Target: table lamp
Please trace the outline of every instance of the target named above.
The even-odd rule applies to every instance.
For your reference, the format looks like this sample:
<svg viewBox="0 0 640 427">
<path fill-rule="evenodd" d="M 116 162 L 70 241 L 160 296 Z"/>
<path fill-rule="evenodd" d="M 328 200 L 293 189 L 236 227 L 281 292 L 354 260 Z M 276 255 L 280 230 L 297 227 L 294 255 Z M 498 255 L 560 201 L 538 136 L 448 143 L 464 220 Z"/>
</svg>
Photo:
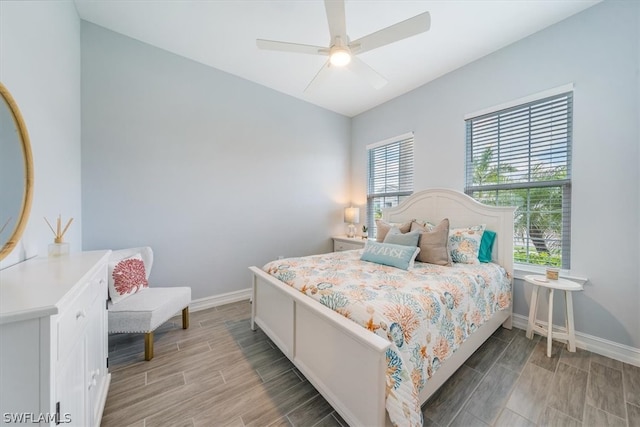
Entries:
<svg viewBox="0 0 640 427">
<path fill-rule="evenodd" d="M 348 229 L 347 237 L 355 237 L 355 233 L 356 229 L 355 224 L 359 222 L 359 208 L 353 207 L 345 208 L 344 215 L 344 222 L 349 224 Z"/>
</svg>

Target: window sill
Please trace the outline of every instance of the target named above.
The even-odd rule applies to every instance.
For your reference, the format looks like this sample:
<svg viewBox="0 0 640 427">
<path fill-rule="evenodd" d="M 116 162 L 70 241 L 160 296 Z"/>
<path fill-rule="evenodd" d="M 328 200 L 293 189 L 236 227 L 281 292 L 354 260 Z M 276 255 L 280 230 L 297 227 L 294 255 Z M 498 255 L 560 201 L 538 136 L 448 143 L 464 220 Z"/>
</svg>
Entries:
<svg viewBox="0 0 640 427">
<path fill-rule="evenodd" d="M 546 268 L 542 266 L 537 266 L 531 265 L 514 263 L 514 278 L 524 280 L 524 276 L 534 274 L 545 275 Z M 583 285 L 588 281 L 588 278 L 580 277 L 572 275 L 570 270 L 561 269 L 559 274 L 561 278 L 568 279 Z"/>
</svg>

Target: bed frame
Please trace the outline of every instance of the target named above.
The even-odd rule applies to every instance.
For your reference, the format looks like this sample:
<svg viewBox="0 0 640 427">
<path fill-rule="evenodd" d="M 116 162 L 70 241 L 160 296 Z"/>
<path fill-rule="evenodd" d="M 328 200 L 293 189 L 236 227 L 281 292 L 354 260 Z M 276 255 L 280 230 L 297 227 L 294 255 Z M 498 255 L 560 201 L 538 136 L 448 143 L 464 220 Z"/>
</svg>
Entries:
<svg viewBox="0 0 640 427">
<path fill-rule="evenodd" d="M 305 376 L 350 426 L 382 426 L 390 423 L 385 411 L 385 384 L 387 340 L 371 332 L 256 267 L 250 267 L 253 277 L 253 297 L 251 327 L 254 331 L 258 325 Z M 383 218 L 389 222 L 404 222 L 412 219 L 438 221 L 448 217 L 452 228 L 483 224 L 489 229 L 497 232 L 492 258 L 507 270 L 509 277 L 513 278 L 513 240 L 514 208 L 482 205 L 461 192 L 445 189 L 431 189 L 415 193 L 406 199 L 398 206 L 384 211 Z M 420 393 L 420 403 L 424 403 L 501 324 L 511 330 L 512 305 L 509 309 L 498 312 L 467 339 L 451 357 L 445 360 Z"/>
</svg>

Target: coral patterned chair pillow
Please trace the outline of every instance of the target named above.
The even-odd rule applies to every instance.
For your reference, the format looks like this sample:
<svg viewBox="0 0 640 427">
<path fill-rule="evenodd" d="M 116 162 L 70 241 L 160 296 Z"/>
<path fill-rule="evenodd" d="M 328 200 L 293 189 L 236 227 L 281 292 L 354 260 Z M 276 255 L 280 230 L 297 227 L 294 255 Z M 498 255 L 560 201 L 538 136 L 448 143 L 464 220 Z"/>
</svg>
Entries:
<svg viewBox="0 0 640 427">
<path fill-rule="evenodd" d="M 135 255 L 116 262 L 109 263 L 109 295 L 114 305 L 127 297 L 136 293 L 144 288 L 148 287 L 144 262 L 140 254 Z"/>
</svg>

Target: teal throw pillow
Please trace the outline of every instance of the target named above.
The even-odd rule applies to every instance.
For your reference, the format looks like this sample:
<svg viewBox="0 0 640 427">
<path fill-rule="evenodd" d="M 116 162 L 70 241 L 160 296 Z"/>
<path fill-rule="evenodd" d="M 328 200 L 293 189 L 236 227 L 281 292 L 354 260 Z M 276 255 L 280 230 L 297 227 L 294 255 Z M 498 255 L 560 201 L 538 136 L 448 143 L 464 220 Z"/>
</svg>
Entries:
<svg viewBox="0 0 640 427">
<path fill-rule="evenodd" d="M 368 240 L 361 256 L 361 260 L 394 267 L 406 270 L 413 267 L 414 262 L 417 255 L 420 250 L 418 247 L 385 243 L 376 242 Z"/>
<path fill-rule="evenodd" d="M 485 263 L 492 261 L 492 250 L 493 246 L 496 236 L 496 232 L 489 230 L 485 230 L 482 236 L 478 258 L 479 261 Z"/>
<path fill-rule="evenodd" d="M 406 233 L 402 233 L 400 229 L 396 227 L 392 227 L 384 238 L 383 243 L 387 243 L 408 246 L 417 246 L 420 236 L 420 232 L 418 230 Z"/>
</svg>

